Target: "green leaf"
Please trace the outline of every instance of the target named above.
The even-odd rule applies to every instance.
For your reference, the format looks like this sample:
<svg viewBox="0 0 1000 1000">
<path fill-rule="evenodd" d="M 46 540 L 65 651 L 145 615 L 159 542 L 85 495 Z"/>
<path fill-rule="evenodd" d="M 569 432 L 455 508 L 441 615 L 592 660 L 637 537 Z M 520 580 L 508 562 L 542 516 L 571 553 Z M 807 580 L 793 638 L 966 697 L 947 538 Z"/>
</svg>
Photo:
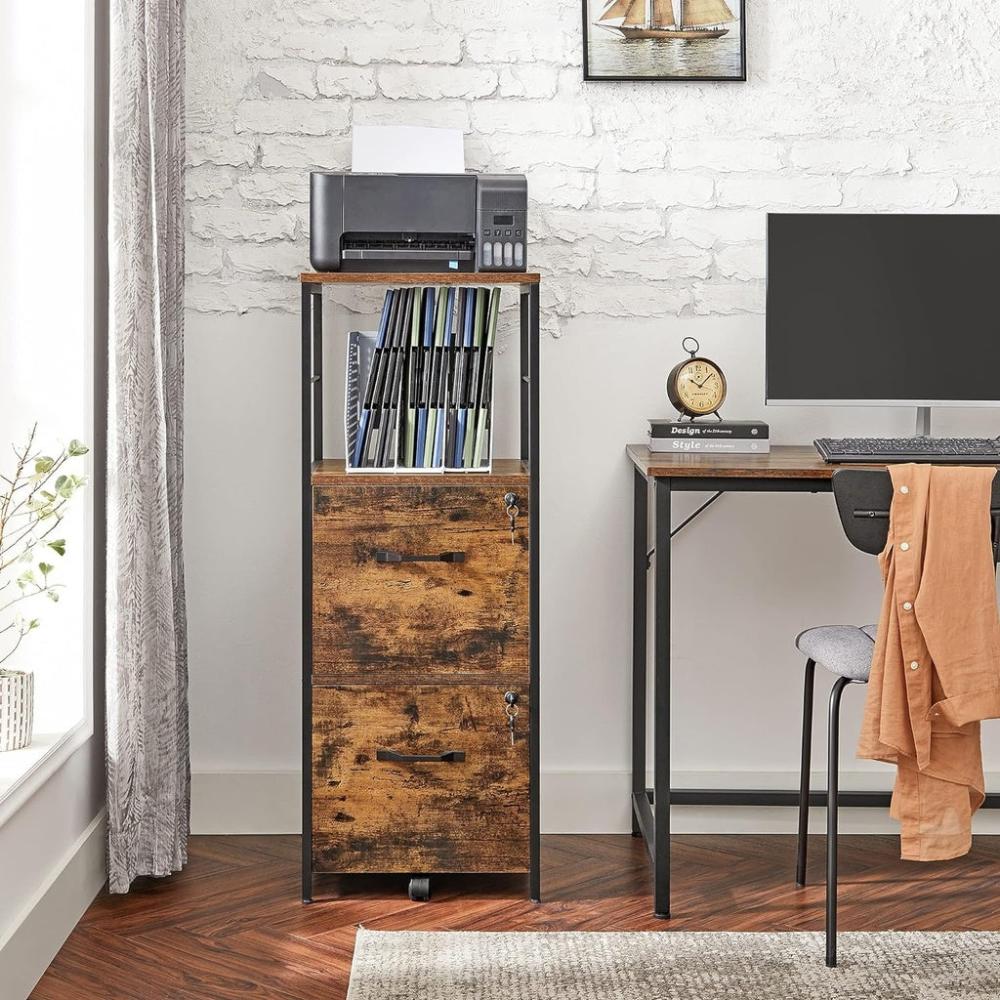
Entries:
<svg viewBox="0 0 1000 1000">
<path fill-rule="evenodd" d="M 19 587 L 23 590 L 36 582 L 34 574 L 32 570 L 28 569 L 18 576 L 16 581 Z"/>
<path fill-rule="evenodd" d="M 56 479 L 54 486 L 57 494 L 63 498 L 70 498 L 72 495 L 76 486 L 75 477 L 63 474 Z"/>
<path fill-rule="evenodd" d="M 30 631 L 35 629 L 40 626 L 40 619 L 35 618 L 30 620 L 28 624 L 28 630 Z"/>
<path fill-rule="evenodd" d="M 51 564 L 44 562 L 39 562 L 38 567 L 39 571 L 45 576 L 46 576 L 56 568 Z"/>
<path fill-rule="evenodd" d="M 69 456 L 76 457 L 88 454 L 89 448 L 77 439 L 72 439 L 67 448 L 67 452 Z"/>
<path fill-rule="evenodd" d="M 46 595 L 53 603 L 57 603 L 59 600 L 59 593 L 54 590 L 46 590 Z"/>
<path fill-rule="evenodd" d="M 35 462 L 35 470 L 36 474 L 44 474 L 50 471 L 56 462 L 52 457 L 46 456 L 40 456 Z"/>
<path fill-rule="evenodd" d="M 47 543 L 49 548 L 56 552 L 59 556 L 64 556 L 66 551 L 66 543 L 65 539 L 57 539 Z"/>
</svg>

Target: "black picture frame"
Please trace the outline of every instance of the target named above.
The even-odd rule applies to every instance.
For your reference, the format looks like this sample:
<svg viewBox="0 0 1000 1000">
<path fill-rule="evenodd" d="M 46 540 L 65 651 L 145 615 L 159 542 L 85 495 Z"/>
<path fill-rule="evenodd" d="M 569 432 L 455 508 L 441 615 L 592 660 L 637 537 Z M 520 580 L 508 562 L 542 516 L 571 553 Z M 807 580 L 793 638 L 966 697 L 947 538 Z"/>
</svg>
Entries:
<svg viewBox="0 0 1000 1000">
<path fill-rule="evenodd" d="M 746 0 L 727 0 L 731 7 L 739 2 L 740 75 L 729 76 L 664 74 L 660 75 L 595 75 L 591 70 L 589 57 L 590 39 L 591 0 L 582 0 L 583 76 L 584 81 L 684 82 L 709 82 L 734 83 L 747 82 L 746 5 Z"/>
</svg>

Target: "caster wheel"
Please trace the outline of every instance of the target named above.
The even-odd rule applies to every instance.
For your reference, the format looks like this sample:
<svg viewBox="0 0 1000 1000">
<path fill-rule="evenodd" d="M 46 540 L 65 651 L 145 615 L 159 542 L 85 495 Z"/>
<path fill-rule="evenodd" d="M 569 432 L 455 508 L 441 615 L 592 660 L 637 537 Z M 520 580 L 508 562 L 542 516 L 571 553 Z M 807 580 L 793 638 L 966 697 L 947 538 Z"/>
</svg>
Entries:
<svg viewBox="0 0 1000 1000">
<path fill-rule="evenodd" d="M 410 900 L 414 901 L 427 902 L 430 898 L 430 880 L 426 877 L 414 877 L 410 879 L 408 892 Z"/>
</svg>

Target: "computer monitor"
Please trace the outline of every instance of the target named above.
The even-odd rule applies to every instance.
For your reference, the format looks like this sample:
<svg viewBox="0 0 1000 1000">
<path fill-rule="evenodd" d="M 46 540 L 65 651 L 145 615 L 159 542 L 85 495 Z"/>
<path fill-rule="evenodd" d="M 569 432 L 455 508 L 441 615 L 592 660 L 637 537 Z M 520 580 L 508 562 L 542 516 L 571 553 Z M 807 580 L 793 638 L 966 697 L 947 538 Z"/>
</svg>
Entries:
<svg viewBox="0 0 1000 1000">
<path fill-rule="evenodd" d="M 768 403 L 807 404 L 946 406 L 1000 406 L 1000 215 L 770 214 L 767 237 L 766 398 Z"/>
</svg>

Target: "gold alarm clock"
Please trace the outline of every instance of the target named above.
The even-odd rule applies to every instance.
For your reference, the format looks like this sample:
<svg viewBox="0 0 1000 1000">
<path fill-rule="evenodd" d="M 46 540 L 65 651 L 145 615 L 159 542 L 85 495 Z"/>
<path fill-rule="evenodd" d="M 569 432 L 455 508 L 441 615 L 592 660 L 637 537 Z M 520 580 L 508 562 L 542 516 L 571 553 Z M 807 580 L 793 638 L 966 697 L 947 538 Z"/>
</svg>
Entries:
<svg viewBox="0 0 1000 1000">
<path fill-rule="evenodd" d="M 727 389 L 726 380 L 721 368 L 714 362 L 697 354 L 701 347 L 692 336 L 682 340 L 682 348 L 689 353 L 690 357 L 676 365 L 669 373 L 666 384 L 668 399 L 681 415 L 693 418 L 716 413 L 725 401 Z"/>
</svg>

